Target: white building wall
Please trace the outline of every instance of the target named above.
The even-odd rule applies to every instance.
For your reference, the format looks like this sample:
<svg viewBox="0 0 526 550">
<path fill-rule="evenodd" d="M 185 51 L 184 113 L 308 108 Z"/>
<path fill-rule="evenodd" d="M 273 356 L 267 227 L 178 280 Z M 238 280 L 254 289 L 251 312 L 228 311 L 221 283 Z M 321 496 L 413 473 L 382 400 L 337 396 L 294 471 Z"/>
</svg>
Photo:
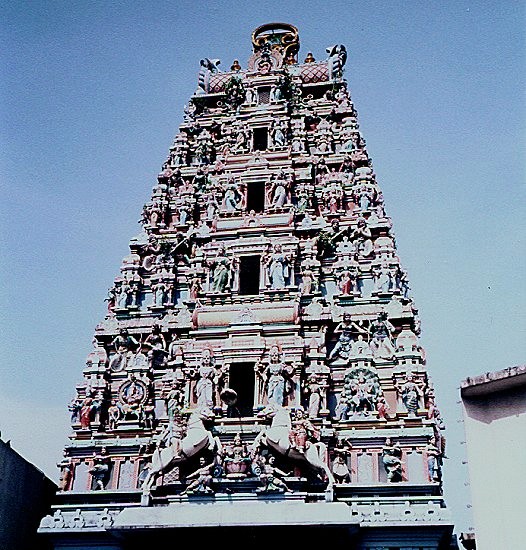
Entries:
<svg viewBox="0 0 526 550">
<path fill-rule="evenodd" d="M 468 460 L 477 546 L 477 550 L 510 550 L 526 548 L 526 385 L 495 393 L 467 398 L 463 397 L 465 413 L 465 423 Z"/>
</svg>

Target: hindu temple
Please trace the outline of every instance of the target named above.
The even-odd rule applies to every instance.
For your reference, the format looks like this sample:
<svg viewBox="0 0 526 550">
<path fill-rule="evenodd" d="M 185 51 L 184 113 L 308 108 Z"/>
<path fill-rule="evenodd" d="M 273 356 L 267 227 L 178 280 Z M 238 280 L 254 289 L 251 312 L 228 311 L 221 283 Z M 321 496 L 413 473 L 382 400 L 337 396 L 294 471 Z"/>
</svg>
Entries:
<svg viewBox="0 0 526 550">
<path fill-rule="evenodd" d="M 60 467 L 59 491 L 50 514 L 42 520 L 39 532 L 54 548 L 130 550 L 164 544 L 211 544 L 215 547 L 316 544 L 366 550 L 426 550 L 450 548 L 453 525 L 442 494 L 443 425 L 420 341 L 420 319 L 396 247 L 392 226 L 357 117 L 345 74 L 348 50 L 339 44 L 301 55 L 298 30 L 290 24 L 274 23 L 259 27 L 251 35 L 252 52 L 245 63 L 236 59 L 223 71 L 219 59 L 207 58 L 196 63 L 197 81 L 180 126 L 142 212 L 141 231 L 134 236 L 106 298 L 108 312 L 95 329 L 93 345 L 69 406 L 72 430 Z"/>
</svg>

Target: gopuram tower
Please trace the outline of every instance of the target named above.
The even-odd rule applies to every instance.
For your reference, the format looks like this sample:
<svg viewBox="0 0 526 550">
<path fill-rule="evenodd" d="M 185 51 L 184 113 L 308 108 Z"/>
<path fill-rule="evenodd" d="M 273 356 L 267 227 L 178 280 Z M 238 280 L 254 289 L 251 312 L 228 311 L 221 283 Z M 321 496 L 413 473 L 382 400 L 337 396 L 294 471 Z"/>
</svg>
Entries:
<svg viewBox="0 0 526 550">
<path fill-rule="evenodd" d="M 73 432 L 61 463 L 60 489 L 52 513 L 42 520 L 40 531 L 58 549 L 130 549 L 187 540 L 220 548 L 243 543 L 254 546 L 311 543 L 371 550 L 427 550 L 450 547 L 452 525 L 441 492 L 441 466 L 444 449 L 443 426 L 419 341 L 420 323 L 397 252 L 388 216 L 344 76 L 347 53 L 343 44 L 329 47 L 322 62 L 309 53 L 300 62 L 298 30 L 291 25 L 278 23 L 261 26 L 252 33 L 253 52 L 244 68 L 237 60 L 223 73 L 218 59 L 201 59 L 196 91 L 184 109 L 184 118 L 142 215 L 142 231 L 134 238 L 108 296 L 108 313 L 95 330 L 93 347 L 70 407 Z"/>
</svg>

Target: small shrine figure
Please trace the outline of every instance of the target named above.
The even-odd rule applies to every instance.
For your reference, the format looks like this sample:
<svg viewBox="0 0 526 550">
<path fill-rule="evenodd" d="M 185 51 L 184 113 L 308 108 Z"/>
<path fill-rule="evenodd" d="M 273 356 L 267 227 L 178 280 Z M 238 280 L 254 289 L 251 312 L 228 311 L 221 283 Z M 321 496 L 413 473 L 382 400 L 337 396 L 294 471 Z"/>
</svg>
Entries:
<svg viewBox="0 0 526 550">
<path fill-rule="evenodd" d="M 212 271 L 212 276 L 211 291 L 214 293 L 225 293 L 230 282 L 230 269 L 231 263 L 225 254 L 225 249 L 223 245 L 221 245 L 214 260 L 210 261 L 209 265 Z"/>
<path fill-rule="evenodd" d="M 280 148 L 285 146 L 286 142 L 286 130 L 284 122 L 280 118 L 275 118 L 272 123 L 270 130 L 270 135 L 273 148 Z"/>
<path fill-rule="evenodd" d="M 213 473 L 214 463 L 206 464 L 206 459 L 202 456 L 199 460 L 200 467 L 194 472 L 188 475 L 186 479 L 189 480 L 193 480 L 180 495 L 188 494 L 197 495 L 213 494 L 214 492 L 211 487 L 213 479 L 212 471 Z"/>
<path fill-rule="evenodd" d="M 302 409 L 298 409 L 292 414 L 291 425 L 291 429 L 289 435 L 289 439 L 291 444 L 291 448 L 295 449 L 299 453 L 304 454 L 306 449 L 311 445 L 310 440 L 316 441 L 319 440 L 319 432 L 313 425 L 307 417 Z"/>
<path fill-rule="evenodd" d="M 109 408 L 108 406 L 108 426 L 110 430 L 115 430 L 121 417 L 121 410 L 118 405 L 116 400 L 112 400 Z"/>
<path fill-rule="evenodd" d="M 387 476 L 387 482 L 399 482 L 403 480 L 402 471 L 402 451 L 398 443 L 392 444 L 391 438 L 387 438 L 384 446 L 382 450 L 382 460 Z"/>
<path fill-rule="evenodd" d="M 359 217 L 357 226 L 354 231 L 350 234 L 350 238 L 352 242 L 356 244 L 358 253 L 362 257 L 367 257 L 371 255 L 373 251 L 373 246 L 371 238 L 372 235 L 370 230 L 365 219 Z"/>
<path fill-rule="evenodd" d="M 174 413 L 170 418 L 168 424 L 159 437 L 160 446 L 169 447 L 173 450 L 173 458 L 180 458 L 182 451 L 182 441 L 187 433 L 187 423 L 184 417 L 178 413 Z"/>
<path fill-rule="evenodd" d="M 104 446 L 99 454 L 94 453 L 93 458 L 93 466 L 88 470 L 92 477 L 92 490 L 104 490 L 109 478 L 109 460 L 107 456 L 107 452 Z"/>
<path fill-rule="evenodd" d="M 58 491 L 66 491 L 70 489 L 71 482 L 73 478 L 73 473 L 74 467 L 72 459 L 67 455 L 67 451 L 65 449 L 63 453 L 64 458 L 61 462 L 57 464 L 60 470 L 60 475 L 58 485 Z"/>
<path fill-rule="evenodd" d="M 420 406 L 420 402 L 424 395 L 425 382 L 422 380 L 415 380 L 413 375 L 411 373 L 407 373 L 405 380 L 401 383 L 397 381 L 395 382 L 395 386 L 408 413 L 411 417 L 415 417 Z"/>
<path fill-rule="evenodd" d="M 169 367 L 173 367 L 180 366 L 184 364 L 184 355 L 183 346 L 180 338 L 178 334 L 174 334 L 172 341 L 169 346 L 168 351 L 168 357 L 167 364 Z"/>
<path fill-rule="evenodd" d="M 376 407 L 379 419 L 387 420 L 388 418 L 388 412 L 390 408 L 388 403 L 383 395 L 380 395 L 377 402 Z"/>
<path fill-rule="evenodd" d="M 195 392 L 197 401 L 197 407 L 199 408 L 212 410 L 218 402 L 216 397 L 218 393 L 218 387 L 224 375 L 223 370 L 215 366 L 215 359 L 209 349 L 204 349 L 202 352 L 199 366 L 197 370 L 192 372 L 191 375 L 198 378 L 195 388 Z"/>
<path fill-rule="evenodd" d="M 318 418 L 322 408 L 325 408 L 326 394 L 328 384 L 322 382 L 321 378 L 315 373 L 309 375 L 305 389 L 305 393 L 309 396 L 307 409 L 309 418 Z"/>
<path fill-rule="evenodd" d="M 79 422 L 79 417 L 82 403 L 79 399 L 73 398 L 68 405 L 68 410 L 71 414 L 71 419 L 70 419 L 72 424 Z"/>
<path fill-rule="evenodd" d="M 391 270 L 388 264 L 383 263 L 383 264 L 373 271 L 374 275 L 374 280 L 373 293 L 382 294 L 386 294 L 390 292 L 392 288 L 392 279 Z"/>
<path fill-rule="evenodd" d="M 189 295 L 191 301 L 195 301 L 198 299 L 199 295 L 202 291 L 202 285 L 200 276 L 196 276 L 192 278 L 190 282 Z"/>
<path fill-rule="evenodd" d="M 235 436 L 232 444 L 226 447 L 225 456 L 223 460 L 224 469 L 227 478 L 236 479 L 242 479 L 246 477 L 250 469 L 251 459 L 249 455 L 247 447 L 243 442 L 239 433 L 238 432 Z"/>
<path fill-rule="evenodd" d="M 242 201 L 242 196 L 237 185 L 231 178 L 227 183 L 225 187 L 222 204 L 223 209 L 228 212 L 234 212 L 238 211 L 241 207 Z"/>
<path fill-rule="evenodd" d="M 161 368 L 165 365 L 167 356 L 168 354 L 166 341 L 164 336 L 162 333 L 162 329 L 161 325 L 156 323 L 152 327 L 152 332 L 146 339 L 144 343 L 145 346 L 150 348 L 147 355 L 148 361 L 150 366 L 155 369 L 157 368 Z"/>
<path fill-rule="evenodd" d="M 306 266 L 303 272 L 302 277 L 302 281 L 300 287 L 300 291 L 301 295 L 309 295 L 317 290 L 317 279 L 312 268 Z"/>
<path fill-rule="evenodd" d="M 351 451 L 352 446 L 349 442 L 345 441 L 343 445 L 339 444 L 334 450 L 334 458 L 332 466 L 332 470 L 336 483 L 351 483 L 351 474 L 347 462 L 347 458 Z"/>
<path fill-rule="evenodd" d="M 259 478 L 263 486 L 255 490 L 259 493 L 285 492 L 290 493 L 292 492 L 286 484 L 280 477 L 287 477 L 288 474 L 274 466 L 275 462 L 275 457 L 271 455 L 268 460 L 263 456 L 259 457 L 259 464 L 261 471 Z"/>
<path fill-rule="evenodd" d="M 441 475 L 442 457 L 441 452 L 436 445 L 436 441 L 434 437 L 431 437 L 427 445 L 424 450 L 426 454 L 427 458 L 427 462 L 428 474 L 429 481 L 441 481 Z"/>
<path fill-rule="evenodd" d="M 351 407 L 351 412 L 354 414 L 360 413 L 366 415 L 375 409 L 377 399 L 379 391 L 379 385 L 377 380 L 377 376 L 371 373 L 366 377 L 367 371 L 362 370 L 349 376 L 348 388 L 348 401 Z M 347 376 L 344 378 L 347 380 Z"/>
<path fill-rule="evenodd" d="M 282 250 L 282 246 L 277 242 L 274 246 L 272 253 L 268 254 L 264 261 L 267 266 L 268 277 L 270 282 L 270 287 L 273 289 L 281 289 L 285 287 L 290 276 L 290 258 L 285 255 Z"/>
<path fill-rule="evenodd" d="M 291 393 L 292 389 L 291 377 L 295 374 L 293 367 L 286 364 L 283 360 L 278 346 L 275 345 L 270 348 L 269 355 L 269 360 L 266 366 L 261 362 L 257 363 L 255 368 L 256 372 L 266 383 L 266 390 L 268 403 L 273 406 L 280 407 L 284 406 L 284 398 Z"/>
<path fill-rule="evenodd" d="M 181 411 L 184 404 L 184 381 L 175 379 L 172 381 L 172 385 L 165 397 L 166 410 L 168 418 L 171 419 L 175 417 Z"/>
<path fill-rule="evenodd" d="M 339 339 L 330 354 L 328 360 L 332 361 L 340 358 L 344 360 L 348 359 L 351 353 L 352 345 L 353 341 L 352 336 L 352 330 L 353 328 L 362 333 L 366 333 L 367 331 L 357 323 L 351 320 L 351 314 L 347 312 L 343 314 L 343 319 L 337 326 L 334 332 L 340 334 Z"/>
<path fill-rule="evenodd" d="M 123 370 L 126 367 L 132 356 L 132 349 L 138 346 L 139 342 L 132 336 L 128 332 L 127 328 L 122 328 L 117 336 L 113 339 L 112 344 L 115 348 L 116 352 L 110 360 L 110 369 L 115 372 Z"/>
<path fill-rule="evenodd" d="M 371 322 L 370 328 L 370 332 L 372 336 L 370 343 L 370 347 L 374 357 L 390 359 L 395 355 L 395 349 L 392 340 L 392 334 L 395 329 L 393 325 L 388 320 L 387 312 L 380 312 L 377 317 L 377 319 Z"/>
<path fill-rule="evenodd" d="M 108 314 L 112 314 L 114 310 L 115 309 L 117 296 L 116 291 L 114 287 L 108 289 L 107 298 L 105 298 L 105 301 L 107 301 L 107 308 Z"/>
<path fill-rule="evenodd" d="M 93 399 L 91 396 L 87 396 L 82 402 L 80 409 L 80 413 L 79 415 L 80 419 L 81 429 L 90 429 L 93 413 L 94 407 L 93 403 Z"/>
<path fill-rule="evenodd" d="M 270 190 L 269 204 L 274 208 L 280 208 L 284 206 L 288 201 L 289 187 L 289 182 L 285 173 L 283 171 L 277 176 L 271 176 L 270 185 L 269 192 Z"/>
</svg>

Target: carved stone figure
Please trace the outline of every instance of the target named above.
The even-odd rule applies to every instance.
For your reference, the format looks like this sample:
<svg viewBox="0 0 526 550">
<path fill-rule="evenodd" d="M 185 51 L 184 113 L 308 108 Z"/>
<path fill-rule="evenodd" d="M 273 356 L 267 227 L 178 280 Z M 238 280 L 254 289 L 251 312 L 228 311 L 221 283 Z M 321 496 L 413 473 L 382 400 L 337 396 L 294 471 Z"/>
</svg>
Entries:
<svg viewBox="0 0 526 550">
<path fill-rule="evenodd" d="M 221 245 L 218 251 L 216 258 L 209 263 L 209 264 L 213 270 L 212 277 L 211 292 L 216 293 L 225 293 L 230 283 L 230 269 L 231 263 L 225 254 L 225 248 Z"/>
<path fill-rule="evenodd" d="M 282 252 L 282 248 L 280 244 L 275 244 L 272 253 L 268 255 L 266 259 L 267 269 L 271 289 L 280 289 L 285 288 L 288 279 L 290 275 L 290 267 L 289 269 L 290 259 Z"/>
<path fill-rule="evenodd" d="M 347 457 L 351 451 L 351 446 L 349 442 L 344 442 L 344 446 L 339 444 L 334 450 L 335 455 L 332 466 L 332 472 L 334 476 L 336 483 L 349 483 L 351 480 L 351 474 L 349 468 L 347 464 Z"/>
<path fill-rule="evenodd" d="M 355 367 L 345 372 L 344 379 L 344 384 L 339 403 L 338 410 L 338 420 L 347 420 L 349 414 L 354 415 L 368 415 L 375 410 L 378 398 L 381 392 L 378 376 L 374 370 L 366 367 Z"/>
<path fill-rule="evenodd" d="M 235 436 L 232 444 L 226 447 L 223 462 L 224 470 L 227 478 L 232 479 L 242 479 L 246 477 L 250 469 L 250 466 L 252 461 L 249 455 L 247 447 L 243 442 L 239 433 L 238 432 Z"/>
<path fill-rule="evenodd" d="M 94 453 L 93 458 L 93 466 L 88 470 L 92 477 L 92 490 L 103 490 L 108 482 L 109 474 L 109 460 L 107 456 L 106 448 L 102 447 L 100 454 Z"/>
<path fill-rule="evenodd" d="M 283 361 L 279 348 L 276 346 L 272 346 L 269 351 L 269 360 L 266 366 L 261 363 L 256 364 L 256 371 L 258 375 L 262 377 L 266 384 L 266 392 L 269 405 L 280 407 L 284 406 L 284 400 L 287 395 L 291 393 L 292 389 L 291 378 L 294 374 L 294 370 L 292 366 L 288 365 Z"/>
<path fill-rule="evenodd" d="M 198 87 L 195 93 L 196 95 L 201 94 L 208 94 L 210 91 L 210 79 L 212 74 L 219 72 L 218 66 L 220 63 L 220 59 L 211 59 L 205 58 L 200 61 L 200 68 L 198 76 Z"/>
<path fill-rule="evenodd" d="M 382 450 L 382 460 L 387 476 L 387 482 L 397 482 L 402 481 L 402 452 L 398 443 L 392 444 L 391 438 L 387 438 L 384 446 Z"/>
<path fill-rule="evenodd" d="M 280 148 L 285 146 L 286 142 L 286 129 L 284 123 L 281 119 L 277 118 L 272 122 L 270 131 L 271 141 L 272 139 L 272 144 L 274 148 Z"/>
<path fill-rule="evenodd" d="M 429 481 L 441 481 L 441 473 L 442 459 L 441 452 L 436 445 L 436 441 L 434 437 L 432 437 L 427 445 L 424 450 L 426 454 L 427 460 L 428 475 Z"/>
<path fill-rule="evenodd" d="M 93 401 L 94 401 L 92 397 L 88 396 L 83 400 L 80 409 L 79 419 L 80 418 L 81 429 L 90 429 L 90 427 L 93 415 L 94 406 Z"/>
<path fill-rule="evenodd" d="M 408 373 L 403 382 L 396 382 L 395 386 L 407 411 L 410 416 L 415 416 L 420 406 L 420 402 L 424 395 L 425 382 L 421 380 L 415 380 L 412 374 Z"/>
<path fill-rule="evenodd" d="M 152 368 L 161 368 L 165 365 L 167 356 L 168 354 L 166 341 L 162 332 L 162 327 L 158 324 L 154 324 L 152 327 L 152 332 L 146 339 L 143 345 L 150 348 L 147 355 L 149 364 Z"/>
<path fill-rule="evenodd" d="M 118 405 L 116 400 L 112 400 L 107 412 L 108 416 L 108 426 L 109 430 L 115 430 L 121 417 L 121 411 Z"/>
<path fill-rule="evenodd" d="M 201 495 L 208 494 L 213 494 L 214 492 L 211 487 L 213 478 L 214 463 L 206 464 L 206 458 L 202 457 L 199 460 L 200 468 L 187 476 L 187 480 L 193 480 L 186 488 L 185 490 L 181 492 L 181 495 L 190 494 L 197 494 Z"/>
<path fill-rule="evenodd" d="M 309 418 L 318 418 L 319 416 L 320 410 L 326 408 L 326 393 L 328 385 L 323 383 L 320 377 L 313 372 L 308 378 L 305 390 L 309 397 L 308 402 L 308 414 Z"/>
<path fill-rule="evenodd" d="M 291 423 L 291 429 L 289 437 L 290 437 L 291 447 L 300 453 L 304 454 L 307 448 L 310 444 L 310 440 L 315 441 L 319 441 L 319 433 L 307 417 L 302 409 L 298 409 L 292 414 Z"/>
<path fill-rule="evenodd" d="M 271 176 L 271 185 L 270 183 L 271 198 L 270 203 L 273 208 L 280 208 L 284 206 L 287 202 L 289 183 L 286 175 L 282 172 L 277 176 Z"/>
<path fill-rule="evenodd" d="M 122 328 L 117 336 L 113 339 L 112 344 L 115 348 L 116 352 L 110 360 L 110 369 L 115 372 L 120 371 L 126 368 L 127 364 L 131 359 L 133 355 L 132 350 L 138 346 L 139 342 L 132 336 L 128 332 L 127 328 Z"/>
<path fill-rule="evenodd" d="M 371 322 L 370 329 L 369 329 L 372 336 L 370 343 L 370 347 L 375 358 L 384 358 L 388 359 L 393 357 L 395 353 L 395 349 L 392 339 L 392 334 L 394 330 L 394 326 L 387 320 L 387 315 L 384 311 L 378 314 L 376 321 Z"/>
<path fill-rule="evenodd" d="M 73 474 L 74 466 L 71 458 L 68 456 L 66 451 L 64 451 L 64 458 L 61 462 L 57 464 L 60 470 L 60 475 L 58 485 L 58 491 L 66 491 L 70 489 L 71 482 L 73 478 Z"/>
<path fill-rule="evenodd" d="M 210 349 L 204 349 L 201 355 L 200 364 L 197 370 L 192 373 L 193 377 L 197 377 L 197 382 L 195 388 L 195 392 L 198 408 L 207 408 L 211 410 L 220 403 L 217 398 L 218 393 L 218 389 L 224 375 L 223 369 L 216 367 L 215 359 L 212 355 Z"/>
<path fill-rule="evenodd" d="M 350 313 L 344 313 L 342 321 L 339 323 L 335 329 L 335 334 L 340 334 L 339 338 L 328 358 L 329 362 L 339 358 L 345 361 L 349 358 L 351 352 L 353 340 L 352 337 L 352 330 L 354 329 L 361 333 L 366 333 L 366 330 L 356 322 L 352 321 Z"/>
<path fill-rule="evenodd" d="M 262 485 L 260 488 L 256 489 L 256 492 L 261 493 L 286 492 L 292 492 L 280 477 L 287 477 L 286 473 L 274 466 L 275 462 L 275 457 L 271 455 L 267 459 L 263 456 L 259 457 L 259 464 L 261 472 L 259 478 Z"/>
<path fill-rule="evenodd" d="M 357 250 L 361 257 L 367 257 L 371 255 L 373 251 L 373 246 L 371 238 L 371 230 L 367 226 L 367 221 L 363 218 L 359 218 L 357 226 L 350 236 L 351 240 L 356 244 Z"/>
<path fill-rule="evenodd" d="M 335 45 L 330 47 L 326 48 L 326 51 L 329 55 L 328 61 L 329 77 L 330 80 L 337 80 L 342 78 L 343 74 L 343 68 L 346 62 L 347 58 L 347 53 L 345 45 Z"/>
</svg>

